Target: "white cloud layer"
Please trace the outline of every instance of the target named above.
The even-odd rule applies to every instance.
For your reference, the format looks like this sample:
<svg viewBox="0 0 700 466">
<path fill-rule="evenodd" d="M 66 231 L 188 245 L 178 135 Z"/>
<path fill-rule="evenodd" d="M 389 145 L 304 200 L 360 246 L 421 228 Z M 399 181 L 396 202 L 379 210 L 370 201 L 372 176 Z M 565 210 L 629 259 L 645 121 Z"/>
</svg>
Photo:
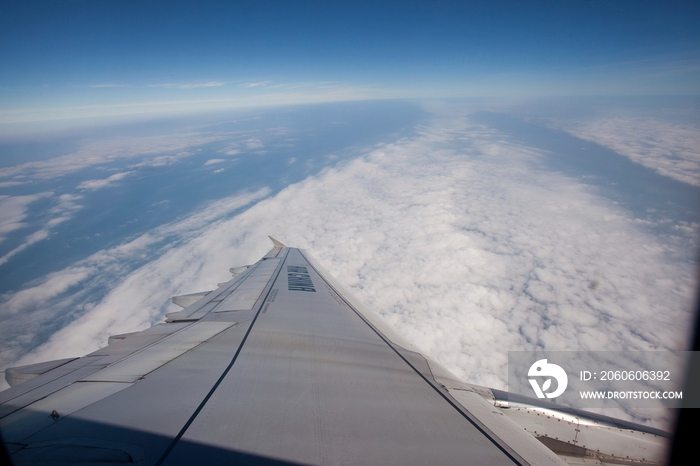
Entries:
<svg viewBox="0 0 700 466">
<path fill-rule="evenodd" d="M 578 137 L 592 141 L 610 148 L 621 154 L 628 156 L 632 160 L 655 170 L 661 174 L 689 184 L 700 186 L 700 127 L 695 125 L 671 123 L 657 118 L 637 118 L 617 116 L 582 122 L 566 130 Z"/>
<path fill-rule="evenodd" d="M 19 342 L 2 356 L 5 363 L 15 358 L 22 363 L 86 354 L 104 344 L 110 334 L 140 330 L 162 319 L 171 295 L 208 289 L 227 278 L 228 267 L 254 262 L 270 248 L 265 235 L 271 234 L 290 245 L 307 248 L 337 278 L 371 308 L 381 313 L 403 334 L 466 381 L 506 389 L 508 350 L 653 350 L 685 348 L 693 294 L 693 263 L 671 258 L 685 255 L 644 230 L 628 213 L 568 177 L 542 169 L 539 151 L 505 142 L 494 132 L 472 124 L 464 117 L 454 113 L 435 120 L 415 137 L 376 147 L 364 156 L 291 186 L 230 219 L 221 216 L 265 194 L 261 193 L 222 200 L 209 209 L 187 220 L 158 229 L 124 246 L 100 253 L 50 277 L 44 283 L 12 295 L 3 307 L 15 315 L 37 309 L 28 319 L 32 324 L 2 332 Z M 20 358 L 33 332 L 60 307 L 82 303 L 73 320 L 35 351 Z M 103 300 L 85 303 L 87 278 L 122 277 Z M 156 258 L 128 274 L 124 263 L 145 255 Z M 167 238 L 175 238 L 157 255 L 149 249 Z M 67 296 L 61 293 L 80 283 L 84 290 Z"/>
</svg>

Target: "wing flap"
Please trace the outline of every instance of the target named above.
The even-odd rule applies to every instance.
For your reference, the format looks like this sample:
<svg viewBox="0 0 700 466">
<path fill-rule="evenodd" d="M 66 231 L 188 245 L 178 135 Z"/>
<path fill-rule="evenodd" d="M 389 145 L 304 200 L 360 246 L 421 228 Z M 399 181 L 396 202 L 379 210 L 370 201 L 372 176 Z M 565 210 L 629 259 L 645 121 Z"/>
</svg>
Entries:
<svg viewBox="0 0 700 466">
<path fill-rule="evenodd" d="M 252 310 L 267 285 L 280 262 L 280 259 L 266 259 L 249 273 L 249 274 L 232 293 L 223 300 L 220 305 L 216 308 L 215 312 Z"/>
<path fill-rule="evenodd" d="M 11 387 L 31 379 L 77 359 L 78 358 L 66 358 L 68 359 L 63 359 L 22 366 L 5 369 L 5 376 L 6 380 Z"/>
<path fill-rule="evenodd" d="M 192 293 L 184 295 L 175 296 L 170 299 L 175 304 L 183 308 L 186 308 L 191 305 L 195 303 L 201 299 L 207 296 L 212 291 L 204 291 L 202 292 Z"/>
<path fill-rule="evenodd" d="M 98 357 L 86 356 L 59 367 L 47 373 L 30 380 L 20 385 L 1 392 L 0 418 L 4 417 L 49 395 L 106 366 L 100 363 L 104 358 Z"/>
<path fill-rule="evenodd" d="M 134 382 L 160 367 L 227 329 L 235 323 L 229 322 L 198 322 L 182 331 L 166 338 L 142 351 L 136 353 L 89 376 L 82 378 L 82 382 Z"/>
</svg>

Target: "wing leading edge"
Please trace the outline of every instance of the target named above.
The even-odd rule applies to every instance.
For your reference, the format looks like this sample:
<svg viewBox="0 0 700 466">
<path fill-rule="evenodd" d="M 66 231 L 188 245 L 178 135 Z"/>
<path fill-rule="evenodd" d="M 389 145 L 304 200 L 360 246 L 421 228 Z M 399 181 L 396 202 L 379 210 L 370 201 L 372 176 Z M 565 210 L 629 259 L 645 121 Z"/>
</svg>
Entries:
<svg viewBox="0 0 700 466">
<path fill-rule="evenodd" d="M 141 332 L 112 337 L 108 346 L 84 357 L 7 370 L 15 385 L 0 394 L 0 430 L 15 464 L 70 464 L 77 457 L 102 464 L 141 464 L 145 465 L 240 462 L 279 464 L 564 464 L 559 457 L 500 409 L 493 390 L 466 384 L 400 337 L 386 322 L 354 299 L 302 249 L 290 248 L 272 238 L 274 248 L 255 265 L 233 268 L 234 278 L 212 291 L 177 297 L 183 311 L 168 314 L 166 322 Z"/>
</svg>

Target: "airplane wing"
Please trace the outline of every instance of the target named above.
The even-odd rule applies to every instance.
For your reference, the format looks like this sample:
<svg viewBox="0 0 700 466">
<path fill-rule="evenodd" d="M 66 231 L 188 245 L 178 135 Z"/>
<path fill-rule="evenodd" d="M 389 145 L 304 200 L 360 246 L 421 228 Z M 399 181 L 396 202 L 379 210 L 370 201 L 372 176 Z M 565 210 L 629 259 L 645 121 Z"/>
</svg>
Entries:
<svg viewBox="0 0 700 466">
<path fill-rule="evenodd" d="M 273 238 L 274 248 L 256 264 L 231 269 L 234 278 L 211 291 L 175 297 L 173 301 L 184 309 L 167 315 L 167 320 L 144 331 L 110 337 L 108 346 L 81 358 L 59 360 L 6 370 L 6 378 L 13 387 L 0 393 L 0 429 L 6 447 L 14 464 L 127 464 L 150 465 L 249 463 L 254 464 L 412 464 L 563 465 L 590 455 L 592 444 L 581 446 L 568 435 L 583 428 L 581 412 L 558 413 L 522 400 L 509 405 L 497 391 L 464 383 L 396 333 L 384 320 L 355 300 L 303 250 L 287 247 Z M 652 452 L 664 443 L 660 432 L 640 432 L 635 426 L 615 424 L 601 417 L 588 423 L 610 441 L 616 432 L 626 434 L 624 452 L 647 456 L 634 464 L 656 464 Z M 567 449 L 543 443 L 552 436 Z"/>
</svg>

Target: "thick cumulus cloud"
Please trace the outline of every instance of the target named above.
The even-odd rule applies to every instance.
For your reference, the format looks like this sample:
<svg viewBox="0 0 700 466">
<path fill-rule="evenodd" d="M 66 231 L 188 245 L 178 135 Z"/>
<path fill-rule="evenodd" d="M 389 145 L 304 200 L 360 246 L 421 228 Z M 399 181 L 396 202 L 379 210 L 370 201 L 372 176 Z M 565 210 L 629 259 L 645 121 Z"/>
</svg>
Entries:
<svg viewBox="0 0 700 466">
<path fill-rule="evenodd" d="M 436 118 L 413 137 L 376 147 L 359 157 L 291 186 L 235 216 L 205 223 L 192 219 L 142 237 L 142 241 L 162 241 L 165 235 L 180 238 L 153 260 L 127 274 L 101 301 L 83 304 L 84 312 L 53 335 L 48 342 L 21 358 L 21 363 L 79 355 L 104 345 L 109 334 L 138 330 L 163 319 L 164 312 L 175 310 L 168 302 L 171 295 L 208 289 L 227 279 L 227 268 L 256 261 L 270 246 L 265 236 L 271 234 L 290 245 L 305 248 L 360 299 L 387 319 L 406 337 L 466 381 L 499 388 L 507 387 L 507 352 L 514 350 L 639 350 L 683 349 L 687 341 L 693 288 L 692 260 L 679 261 L 680 252 L 670 255 L 662 239 L 646 231 L 622 209 L 596 194 L 595 189 L 545 169 L 538 150 L 504 142 L 498 133 L 470 123 L 467 117 L 454 114 Z M 54 280 L 72 273 L 78 282 L 87 263 L 55 275 Z M 124 252 L 123 261 L 146 254 L 150 245 Z M 21 341 L 21 329 L 14 338 Z"/>
</svg>

